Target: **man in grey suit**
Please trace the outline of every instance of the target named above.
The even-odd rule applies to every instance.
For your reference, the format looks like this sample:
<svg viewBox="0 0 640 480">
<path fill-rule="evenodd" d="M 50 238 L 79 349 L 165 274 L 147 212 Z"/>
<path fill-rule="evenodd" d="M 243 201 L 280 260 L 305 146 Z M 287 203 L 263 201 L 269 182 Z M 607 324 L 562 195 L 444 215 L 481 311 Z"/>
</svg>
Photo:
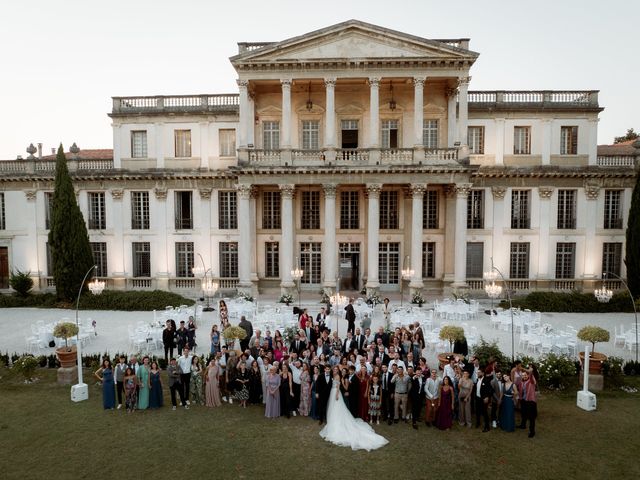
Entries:
<svg viewBox="0 0 640 480">
<path fill-rule="evenodd" d="M 502 375 L 500 371 L 495 371 L 493 378 L 491 381 L 491 385 L 493 392 L 492 398 L 491 413 L 492 428 L 497 428 L 497 421 L 499 409 L 501 402 L 504 389 L 504 385 L 502 379 Z"/>
</svg>

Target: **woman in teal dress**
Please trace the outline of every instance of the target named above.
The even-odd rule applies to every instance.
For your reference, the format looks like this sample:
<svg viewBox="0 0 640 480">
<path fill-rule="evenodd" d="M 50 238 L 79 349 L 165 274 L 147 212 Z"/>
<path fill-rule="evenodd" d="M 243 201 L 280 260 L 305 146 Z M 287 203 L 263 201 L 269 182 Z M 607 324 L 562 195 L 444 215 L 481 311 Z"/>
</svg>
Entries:
<svg viewBox="0 0 640 480">
<path fill-rule="evenodd" d="M 140 367 L 138 373 L 139 388 L 138 397 L 138 409 L 143 410 L 149 407 L 150 376 L 149 358 L 150 357 L 146 356 L 143 359 L 143 363 Z"/>
<path fill-rule="evenodd" d="M 162 384 L 160 376 L 160 370 L 156 361 L 151 363 L 150 378 L 150 389 L 149 408 L 159 408 L 163 406 L 163 395 Z"/>
<path fill-rule="evenodd" d="M 203 387 L 203 369 L 200 363 L 200 359 L 198 356 L 194 356 L 192 360 L 191 371 L 190 387 L 191 401 L 193 405 L 205 405 L 205 401 Z"/>
<path fill-rule="evenodd" d="M 115 409 L 115 388 L 113 370 L 109 359 L 105 358 L 100 369 L 93 374 L 102 382 L 103 390 L 103 405 L 104 409 Z"/>
<path fill-rule="evenodd" d="M 500 405 L 500 417 L 499 415 L 501 429 L 507 432 L 515 432 L 515 402 L 518 397 L 518 391 L 516 385 L 511 380 L 509 375 L 505 374 L 503 377 L 504 386 L 503 391 L 502 401 Z"/>
</svg>

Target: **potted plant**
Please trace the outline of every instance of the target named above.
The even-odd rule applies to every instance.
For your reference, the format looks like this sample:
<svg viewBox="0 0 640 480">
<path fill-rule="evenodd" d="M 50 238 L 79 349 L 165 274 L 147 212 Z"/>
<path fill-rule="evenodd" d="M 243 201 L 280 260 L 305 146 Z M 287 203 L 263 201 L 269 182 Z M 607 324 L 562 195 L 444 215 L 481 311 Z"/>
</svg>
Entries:
<svg viewBox="0 0 640 480">
<path fill-rule="evenodd" d="M 419 307 L 423 307 L 422 306 L 425 302 L 425 301 L 420 292 L 418 291 L 413 294 L 411 301 L 412 304 L 418 304 Z"/>
<path fill-rule="evenodd" d="M 243 340 L 246 336 L 246 332 L 243 328 L 236 326 L 230 326 L 223 330 L 222 334 L 226 341 L 228 346 L 229 344 L 232 348 L 237 351 L 238 355 L 243 354 L 236 346 L 236 340 Z"/>
<path fill-rule="evenodd" d="M 577 337 L 584 342 L 590 342 L 592 345 L 592 350 L 589 356 L 589 373 L 596 374 L 602 373 L 603 363 L 607 360 L 607 356 L 603 354 L 595 352 L 595 344 L 601 342 L 608 342 L 610 339 L 610 332 L 598 326 L 585 326 L 578 332 Z M 582 364 L 584 365 L 584 352 L 580 352 L 579 357 Z"/>
<path fill-rule="evenodd" d="M 284 294 L 280 297 L 279 302 L 280 303 L 285 303 L 288 307 L 293 301 L 293 296 L 290 294 Z"/>
<path fill-rule="evenodd" d="M 68 339 L 78 334 L 79 330 L 76 324 L 69 322 L 65 322 L 55 325 L 53 333 L 54 337 L 59 338 L 64 338 L 65 342 L 65 347 L 61 347 L 55 350 L 61 367 L 64 368 L 71 368 L 75 366 L 77 359 L 77 351 L 75 346 L 68 347 Z"/>
<path fill-rule="evenodd" d="M 33 380 L 34 374 L 38 365 L 38 360 L 32 355 L 28 354 L 23 356 L 18 359 L 13 363 L 12 370 L 13 370 L 23 375 L 26 383 L 31 383 Z"/>
<path fill-rule="evenodd" d="M 453 344 L 457 341 L 461 340 L 464 336 L 464 330 L 463 328 L 451 325 L 447 325 L 442 327 L 439 334 L 439 338 L 442 340 L 447 340 L 450 346 L 449 351 L 438 355 L 441 366 L 448 362 L 448 357 L 453 355 Z"/>
</svg>

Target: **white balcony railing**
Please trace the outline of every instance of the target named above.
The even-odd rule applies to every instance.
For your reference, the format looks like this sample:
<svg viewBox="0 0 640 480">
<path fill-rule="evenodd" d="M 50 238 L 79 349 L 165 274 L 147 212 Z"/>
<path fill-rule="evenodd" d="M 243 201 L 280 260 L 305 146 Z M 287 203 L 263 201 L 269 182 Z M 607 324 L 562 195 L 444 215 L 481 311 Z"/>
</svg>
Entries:
<svg viewBox="0 0 640 480">
<path fill-rule="evenodd" d="M 249 159 L 250 163 L 261 165 L 279 165 L 281 158 L 281 150 L 270 150 L 254 149 L 249 151 Z"/>
<path fill-rule="evenodd" d="M 413 160 L 413 148 L 398 148 L 394 149 L 381 149 L 381 161 L 384 163 L 392 163 L 411 164 Z"/>
<path fill-rule="evenodd" d="M 628 167 L 633 168 L 635 163 L 635 157 L 631 156 L 616 155 L 612 156 L 597 156 L 597 165 L 603 167 Z"/>
<path fill-rule="evenodd" d="M 575 280 L 555 280 L 553 284 L 554 288 L 554 290 L 561 291 L 572 291 L 576 289 L 576 284 Z"/>
<path fill-rule="evenodd" d="M 364 149 L 356 148 L 354 149 L 339 149 L 337 152 L 336 162 L 339 164 L 367 164 L 369 157 L 369 149 Z"/>
</svg>

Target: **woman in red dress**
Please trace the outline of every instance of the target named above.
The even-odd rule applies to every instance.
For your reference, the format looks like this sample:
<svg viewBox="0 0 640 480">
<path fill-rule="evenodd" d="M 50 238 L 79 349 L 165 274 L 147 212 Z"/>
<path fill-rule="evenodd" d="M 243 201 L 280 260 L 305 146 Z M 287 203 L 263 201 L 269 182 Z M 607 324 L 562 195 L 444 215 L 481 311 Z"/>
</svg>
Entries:
<svg viewBox="0 0 640 480">
<path fill-rule="evenodd" d="M 368 389 L 370 377 L 367 375 L 367 371 L 366 366 L 363 365 L 357 375 L 359 381 L 358 396 L 358 417 L 366 422 L 368 419 L 369 408 Z"/>
<path fill-rule="evenodd" d="M 310 321 L 311 319 L 308 314 L 306 307 L 302 312 L 299 318 L 299 328 L 304 330 L 306 326 L 307 321 Z"/>
</svg>

